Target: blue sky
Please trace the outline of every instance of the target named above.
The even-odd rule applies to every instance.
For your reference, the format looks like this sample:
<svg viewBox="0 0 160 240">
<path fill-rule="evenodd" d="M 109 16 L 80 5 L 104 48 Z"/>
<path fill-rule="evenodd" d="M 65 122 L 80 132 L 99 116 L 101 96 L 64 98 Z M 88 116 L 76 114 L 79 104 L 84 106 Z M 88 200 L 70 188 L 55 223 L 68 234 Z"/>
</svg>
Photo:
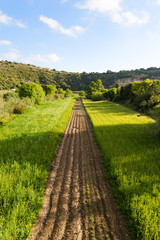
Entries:
<svg viewBox="0 0 160 240">
<path fill-rule="evenodd" d="M 108 70 L 116 71 L 152 67 L 160 67 L 160 0 L 79 0 L 6 0 L 0 2 L 0 60 L 5 60 L 25 63 L 48 68 L 73 72 L 105 72 Z"/>
</svg>

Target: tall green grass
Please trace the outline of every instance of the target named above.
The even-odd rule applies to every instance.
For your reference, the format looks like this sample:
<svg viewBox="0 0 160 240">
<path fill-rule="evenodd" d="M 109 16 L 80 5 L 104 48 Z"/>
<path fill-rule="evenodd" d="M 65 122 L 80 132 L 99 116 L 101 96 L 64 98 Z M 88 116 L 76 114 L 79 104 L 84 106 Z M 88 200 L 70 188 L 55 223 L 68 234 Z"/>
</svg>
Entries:
<svg viewBox="0 0 160 240">
<path fill-rule="evenodd" d="M 86 109 L 93 125 L 94 134 L 101 151 L 107 176 L 112 184 L 115 196 L 121 209 L 126 216 L 134 239 L 147 240 L 160 240 L 160 140 L 155 133 L 156 123 L 154 120 L 131 110 L 120 105 L 106 101 L 97 102 L 93 102 L 89 100 L 83 100 Z"/>
<path fill-rule="evenodd" d="M 67 99 L 63 100 L 57 100 L 53 102 L 49 102 L 28 109 L 26 113 L 18 116 L 4 126 L 0 126 L 0 239 L 3 240 L 11 240 L 9 239 L 19 240 L 27 238 L 39 212 L 42 205 L 43 195 L 48 174 L 53 161 L 56 148 L 66 127 L 72 111 L 73 105 L 75 100 L 71 99 Z"/>
</svg>

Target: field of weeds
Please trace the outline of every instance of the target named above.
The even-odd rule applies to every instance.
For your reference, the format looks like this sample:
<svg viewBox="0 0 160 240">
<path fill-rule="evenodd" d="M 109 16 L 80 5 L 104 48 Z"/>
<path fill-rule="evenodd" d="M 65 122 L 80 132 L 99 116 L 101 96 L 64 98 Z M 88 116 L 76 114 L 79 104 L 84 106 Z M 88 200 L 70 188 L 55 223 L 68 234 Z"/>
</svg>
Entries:
<svg viewBox="0 0 160 240">
<path fill-rule="evenodd" d="M 103 158 L 106 175 L 110 180 L 113 187 L 114 193 L 121 209 L 123 212 L 127 220 L 134 239 L 147 240 L 156 240 L 160 239 L 160 140 L 155 130 L 156 128 L 156 122 L 152 119 L 120 105 L 106 101 L 94 102 L 87 100 L 83 100 L 84 105 L 91 120 L 95 137 L 101 151 Z"/>
<path fill-rule="evenodd" d="M 61 138 L 69 120 L 75 100 L 68 98 L 64 100 L 57 100 L 53 102 L 48 102 L 28 109 L 26 113 L 18 116 L 4 125 L 0 126 L 0 239 L 7 240 L 13 239 L 16 240 L 26 239 L 28 236 L 42 205 L 43 195 L 48 174 L 50 170 L 53 161 L 56 148 Z"/>
</svg>

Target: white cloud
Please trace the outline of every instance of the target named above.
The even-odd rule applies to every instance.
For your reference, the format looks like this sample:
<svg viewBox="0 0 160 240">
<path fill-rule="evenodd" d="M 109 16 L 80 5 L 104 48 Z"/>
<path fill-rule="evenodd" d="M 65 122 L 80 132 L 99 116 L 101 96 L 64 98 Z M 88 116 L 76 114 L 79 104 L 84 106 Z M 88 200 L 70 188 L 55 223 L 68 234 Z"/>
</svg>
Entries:
<svg viewBox="0 0 160 240">
<path fill-rule="evenodd" d="M 0 45 L 5 45 L 9 46 L 12 45 L 11 41 L 5 40 L 0 40 Z"/>
<path fill-rule="evenodd" d="M 60 61 L 62 59 L 54 53 L 46 55 L 44 55 L 36 54 L 38 55 L 32 55 L 27 58 L 23 58 L 22 61 L 25 63 L 30 63 L 32 64 L 37 63 L 41 62 L 39 63 L 47 64 L 56 63 Z"/>
<path fill-rule="evenodd" d="M 122 12 L 112 12 L 110 16 L 111 16 L 112 21 L 115 22 L 122 24 L 126 26 L 133 25 L 142 25 L 148 23 L 150 18 L 149 14 L 147 12 L 143 11 L 140 13 L 140 17 L 135 15 L 135 14 L 130 11 L 126 11 Z"/>
<path fill-rule="evenodd" d="M 51 18 L 46 17 L 42 15 L 40 17 L 40 21 L 41 21 L 48 25 L 50 28 L 55 30 L 63 34 L 68 35 L 73 37 L 77 37 L 78 35 L 79 34 L 85 31 L 85 29 L 80 26 L 73 26 L 69 28 L 65 28 L 57 21 Z"/>
<path fill-rule="evenodd" d="M 14 20 L 15 23 L 18 27 L 23 28 L 27 28 L 27 26 L 19 20 Z"/>
<path fill-rule="evenodd" d="M 121 10 L 120 2 L 121 4 L 122 0 L 121 0 L 86 0 L 83 4 L 81 3 L 77 3 L 76 6 L 81 9 L 87 9 L 91 11 L 97 11 L 102 13 L 106 13 L 107 12 Z"/>
<path fill-rule="evenodd" d="M 0 23 L 6 24 L 10 24 L 12 22 L 12 18 L 8 16 L 7 15 L 2 13 L 2 11 L 0 11 Z"/>
<path fill-rule="evenodd" d="M 13 18 L 9 16 L 8 16 L 5 14 L 0 10 L 0 23 L 8 25 L 11 25 L 12 24 L 17 26 L 21 28 L 26 28 L 27 26 L 25 24 L 20 21 Z"/>
<path fill-rule="evenodd" d="M 122 6 L 122 4 L 123 0 L 86 0 L 82 3 L 76 3 L 75 6 L 81 9 L 86 9 L 92 12 L 93 11 L 95 11 L 101 13 L 106 14 L 110 17 L 111 21 L 127 26 L 135 24 L 140 25 L 148 23 L 150 18 L 148 13 L 144 11 L 142 11 L 140 12 L 140 16 L 135 15 L 133 12 L 124 10 Z M 158 0 L 159 1 L 160 3 L 160 0 Z"/>
<path fill-rule="evenodd" d="M 156 3 L 160 5 L 160 0 L 157 0 Z"/>
<path fill-rule="evenodd" d="M 22 57 L 19 50 L 11 48 L 9 52 L 1 54 L 0 56 L 0 60 L 17 61 L 22 62 L 27 64 L 31 64 L 44 65 L 48 66 L 54 63 L 54 64 L 62 60 L 61 59 L 61 58 L 54 53 L 52 53 L 47 55 L 35 54 L 35 55 L 33 54 L 26 58 Z"/>
<path fill-rule="evenodd" d="M 2 54 L 2 59 L 13 61 L 15 61 L 20 58 L 20 52 L 16 49 L 9 49 L 11 50 L 7 53 Z"/>
</svg>

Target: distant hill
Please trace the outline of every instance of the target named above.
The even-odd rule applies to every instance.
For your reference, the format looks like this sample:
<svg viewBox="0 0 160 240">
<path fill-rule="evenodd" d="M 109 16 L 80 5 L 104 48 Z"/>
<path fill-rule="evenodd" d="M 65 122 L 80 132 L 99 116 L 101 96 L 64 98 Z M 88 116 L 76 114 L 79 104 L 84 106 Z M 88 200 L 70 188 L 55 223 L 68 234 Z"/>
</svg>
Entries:
<svg viewBox="0 0 160 240">
<path fill-rule="evenodd" d="M 108 71 L 103 73 L 99 73 L 95 72 L 89 73 L 84 72 L 82 73 L 73 73 L 69 72 L 52 70 L 47 68 L 43 68 L 37 67 L 33 65 L 13 62 L 4 61 L 0 61 L 0 89 L 8 89 L 15 88 L 20 86 L 26 82 L 34 82 L 46 85 L 47 84 L 55 84 L 58 88 L 60 87 L 64 89 L 69 88 L 74 91 L 82 90 L 86 90 L 86 86 L 87 87 L 91 81 L 96 81 L 97 79 L 101 79 L 105 88 L 109 88 L 113 87 L 118 82 L 120 86 L 134 81 L 142 81 L 148 78 L 152 80 L 160 78 L 160 68 L 150 67 L 152 68 L 144 69 L 143 68 L 134 70 L 126 71 L 122 71 L 116 72 Z"/>
</svg>

